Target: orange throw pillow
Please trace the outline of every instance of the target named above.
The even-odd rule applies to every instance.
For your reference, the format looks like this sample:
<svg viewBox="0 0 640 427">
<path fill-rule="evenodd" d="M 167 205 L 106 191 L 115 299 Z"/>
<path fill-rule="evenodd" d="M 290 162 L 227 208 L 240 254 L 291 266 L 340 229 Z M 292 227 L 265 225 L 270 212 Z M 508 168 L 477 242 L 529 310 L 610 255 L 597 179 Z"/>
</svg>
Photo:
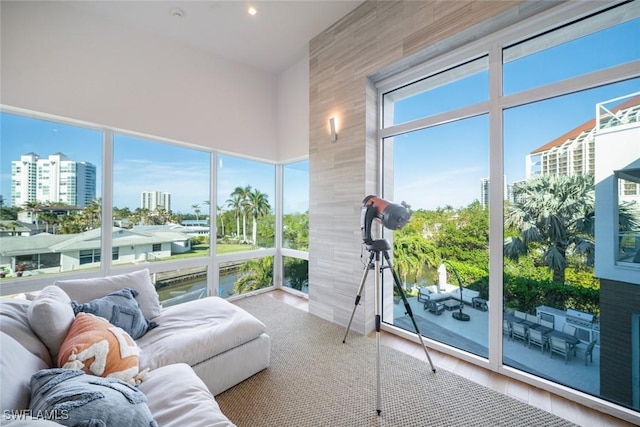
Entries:
<svg viewBox="0 0 640 427">
<path fill-rule="evenodd" d="M 67 369 L 80 369 L 89 374 L 104 377 L 110 377 L 119 379 L 129 383 L 135 384 L 139 378 L 139 347 L 129 334 L 122 329 L 113 325 L 103 318 L 87 313 L 79 313 L 75 318 L 61 346 L 58 357 L 58 366 Z"/>
</svg>

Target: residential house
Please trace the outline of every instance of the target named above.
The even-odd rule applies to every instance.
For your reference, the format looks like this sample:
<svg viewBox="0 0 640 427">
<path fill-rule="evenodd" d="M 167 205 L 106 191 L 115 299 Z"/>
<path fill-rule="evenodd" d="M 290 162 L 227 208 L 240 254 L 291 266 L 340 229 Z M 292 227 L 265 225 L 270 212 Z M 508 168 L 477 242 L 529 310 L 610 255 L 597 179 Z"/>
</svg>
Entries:
<svg viewBox="0 0 640 427">
<path fill-rule="evenodd" d="M 498 56 L 506 36 L 515 45 L 536 35 L 617 6 L 620 2 L 593 2 L 479 1 L 396 1 L 330 2 L 343 9 L 300 43 L 297 53 L 281 61 L 279 48 L 251 50 L 244 58 L 235 42 L 242 39 L 207 7 L 209 2 L 181 2 L 183 21 L 176 22 L 165 2 L 127 2 L 111 7 L 109 2 L 1 2 L 2 105 L 12 113 L 99 127 L 109 133 L 120 130 L 211 151 L 267 161 L 279 166 L 308 157 L 310 178 L 309 248 L 305 255 L 276 246 L 248 256 L 274 256 L 275 287 L 282 283 L 282 258 L 299 256 L 308 261 L 309 289 L 309 313 L 345 325 L 353 308 L 353 297 L 362 273 L 360 221 L 361 202 L 367 194 L 379 194 L 383 188 L 379 151 L 380 141 L 414 130 L 409 124 L 384 122 L 381 117 L 382 83 L 397 89 L 424 78 L 415 68 L 426 63 L 430 76 L 479 59 L 482 68 L 504 63 Z M 463 360 L 541 388 L 633 423 L 640 421 L 640 383 L 628 384 L 620 395 L 591 396 L 503 365 L 500 334 L 502 319 L 499 301 L 503 301 L 502 278 L 502 190 L 488 194 L 492 227 L 490 245 L 490 317 L 489 360 L 434 343 L 434 347 Z M 483 101 L 480 108 L 461 111 L 465 117 L 502 113 L 502 108 L 639 77 L 638 57 L 628 62 L 592 72 L 594 80 L 575 78 L 565 87 L 556 81 L 538 92 L 534 86 L 498 101 Z M 374 283 L 368 283 L 351 329 L 368 334 L 375 329 Z M 209 38 L 223 41 L 219 51 L 211 52 L 203 40 L 190 40 L 184 28 L 204 22 L 211 31 L 225 29 L 229 33 Z M 214 261 L 215 253 L 205 259 L 183 261 L 184 266 L 208 265 L 210 292 L 215 293 L 219 261 L 226 262 L 232 254 Z M 500 182 L 503 178 L 501 141 L 491 142 L 489 181 Z M 454 118 L 444 111 L 422 119 L 424 125 L 450 122 Z M 625 283 L 628 298 L 639 301 L 638 281 Z M 501 119 L 492 117 L 491 136 L 501 137 Z M 631 2 L 624 19 L 638 19 L 637 3 Z M 115 270 L 105 261 L 95 274 L 106 274 Z M 500 97 L 501 90 L 492 79 L 490 97 Z M 19 285 L 36 289 L 46 282 L 34 280 Z M 528 46 L 514 56 L 540 51 L 538 46 Z M 18 288 L 5 283 L 3 293 L 10 293 Z M 107 168 L 105 182 L 112 182 L 113 172 Z M 280 2 L 265 2 L 263 6 L 284 7 Z M 485 40 L 493 40 L 492 46 L 478 48 Z M 583 33 L 567 31 L 569 39 Z M 152 20 L 150 10 L 163 17 Z M 116 248 L 117 236 L 112 236 L 111 247 Z M 630 374 L 631 364 L 619 372 Z M 260 40 L 247 36 L 252 46 Z M 410 334 L 390 329 L 410 339 Z M 331 15 L 317 13 L 317 19 Z M 164 267 L 153 265 L 155 272 Z"/>
</svg>

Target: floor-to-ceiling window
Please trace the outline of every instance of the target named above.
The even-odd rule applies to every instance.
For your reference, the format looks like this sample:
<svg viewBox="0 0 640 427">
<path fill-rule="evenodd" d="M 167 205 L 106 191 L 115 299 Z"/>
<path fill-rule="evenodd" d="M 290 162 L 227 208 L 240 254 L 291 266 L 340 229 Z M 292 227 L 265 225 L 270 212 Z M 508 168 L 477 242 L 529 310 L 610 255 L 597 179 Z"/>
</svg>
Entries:
<svg viewBox="0 0 640 427">
<path fill-rule="evenodd" d="M 1 161 L 0 168 L 2 172 L 0 202 L 0 277 L 4 280 L 16 280 L 16 291 L 20 291 L 20 282 L 25 283 L 36 276 L 55 275 L 80 269 L 87 270 L 99 268 L 103 262 L 109 262 L 111 256 L 103 257 L 101 253 L 101 237 L 102 233 L 101 214 L 103 151 L 103 133 L 89 126 L 65 123 L 25 115 L 2 112 L 0 116 Z"/>
<path fill-rule="evenodd" d="M 393 233 L 395 261 L 423 336 L 488 359 L 494 347 L 502 350 L 499 359 L 487 364 L 530 374 L 637 410 L 637 381 L 632 378 L 632 360 L 638 352 L 629 333 L 634 301 L 640 301 L 639 263 L 633 261 L 640 220 L 634 173 L 638 168 L 640 84 L 640 4 L 632 1 L 596 11 L 585 8 L 538 19 L 438 57 L 422 65 L 378 83 L 381 107 L 382 187 L 385 198 L 412 205 L 413 214 L 407 226 Z M 391 323 L 413 332 L 403 307 L 395 305 Z M 595 270 L 594 265 L 609 254 L 617 275 L 607 278 L 608 267 Z M 595 116 L 603 102 L 607 113 Z M 459 311 L 469 314 L 460 320 Z"/>
<path fill-rule="evenodd" d="M 309 234 L 309 217 L 308 213 L 309 201 L 309 160 L 302 160 L 282 165 L 282 190 L 283 196 L 282 219 L 282 244 L 283 274 L 283 286 L 303 292 L 308 294 L 308 256 Z"/>
<path fill-rule="evenodd" d="M 64 118 L 41 119 L 44 115 L 7 108 L 2 114 L 2 180 L 0 274 L 2 296 L 37 291 L 51 282 L 47 275 L 88 277 L 98 274 L 118 274 L 147 268 L 164 306 L 168 306 L 211 295 L 228 297 L 274 286 L 274 278 L 283 278 L 274 273 L 276 250 L 276 169 L 279 165 L 229 155 L 183 143 L 131 133 L 117 132 L 102 126 L 75 122 Z M 287 204 L 292 220 L 288 217 L 287 256 L 284 275 L 291 288 L 306 289 L 308 280 L 306 271 L 308 235 L 308 166 L 305 160 L 287 165 Z"/>
<path fill-rule="evenodd" d="M 107 134 L 113 139 L 112 210 L 112 248 L 118 251 L 118 258 L 113 260 L 114 267 L 144 266 L 163 262 L 187 260 L 190 264 L 177 266 L 169 264 L 162 268 L 155 266 L 152 281 L 155 285 L 163 305 L 168 306 L 207 296 L 207 278 L 209 270 L 207 259 L 211 252 L 211 208 L 210 204 L 211 170 L 211 153 L 178 144 L 123 134 Z"/>
<path fill-rule="evenodd" d="M 218 154 L 216 163 L 217 175 L 217 188 L 218 234 L 216 250 L 219 271 L 218 294 L 223 297 L 227 297 L 273 286 L 273 275 L 275 248 L 275 215 L 276 165 L 227 155 Z"/>
</svg>

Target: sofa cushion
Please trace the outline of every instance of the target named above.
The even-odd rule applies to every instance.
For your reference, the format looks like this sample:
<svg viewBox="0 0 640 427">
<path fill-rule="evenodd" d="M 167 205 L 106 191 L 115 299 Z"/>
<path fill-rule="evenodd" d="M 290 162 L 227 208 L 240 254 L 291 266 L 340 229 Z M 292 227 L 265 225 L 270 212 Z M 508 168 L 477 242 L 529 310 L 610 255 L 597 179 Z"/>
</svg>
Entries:
<svg viewBox="0 0 640 427">
<path fill-rule="evenodd" d="M 88 302 L 124 288 L 129 288 L 138 292 L 137 301 L 146 319 L 153 319 L 160 314 L 161 308 L 158 295 L 151 281 L 148 268 L 130 273 L 97 278 L 83 279 L 60 280 L 53 283 L 65 291 L 71 299 L 76 301 L 81 304 Z"/>
<path fill-rule="evenodd" d="M 0 347 L 2 351 L 2 357 L 0 357 L 0 383 L 2 386 L 2 393 L 0 393 L 0 410 L 4 412 L 10 410 L 25 410 L 29 408 L 30 393 L 29 380 L 32 374 L 37 371 L 48 367 L 44 361 L 31 353 L 16 340 L 3 332 L 0 332 Z"/>
<path fill-rule="evenodd" d="M 28 318 L 30 326 L 35 333 L 48 348 L 53 360 L 57 358 L 60 346 L 68 331 L 74 319 L 75 315 L 70 303 L 71 302 L 67 294 L 60 288 L 56 286 L 51 285 L 44 288 L 32 301 L 28 309 Z"/>
<path fill-rule="evenodd" d="M 0 299 L 0 330 L 13 338 L 26 348 L 31 353 L 44 361 L 49 368 L 52 364 L 52 361 L 49 350 L 33 331 L 29 324 L 28 315 L 28 309 L 31 302 L 24 299 L 11 298 Z"/>
<path fill-rule="evenodd" d="M 30 409 L 35 413 L 43 413 L 60 424 L 70 426 L 82 425 L 87 426 L 133 426 L 146 427 L 157 426 L 147 405 L 147 400 L 145 395 L 135 387 L 113 378 L 103 378 L 87 375 L 83 371 L 53 368 L 37 371 L 31 378 L 31 400 Z"/>
<path fill-rule="evenodd" d="M 186 363 L 177 363 L 158 368 L 150 372 L 148 378 L 138 387 L 147 397 L 150 410 L 158 424 L 164 427 L 230 427 L 234 425 L 221 411 L 217 403 L 205 384 Z"/>
<path fill-rule="evenodd" d="M 80 369 L 90 374 L 103 377 L 112 377 L 128 382 L 135 383 L 135 379 L 138 374 L 138 358 L 140 351 L 134 340 L 123 330 L 111 324 L 106 320 L 88 313 L 79 313 L 71 326 L 65 339 L 61 346 L 58 361 L 58 366 L 68 369 Z"/>
<path fill-rule="evenodd" d="M 105 296 L 83 304 L 72 301 L 73 313 L 77 314 L 81 312 L 90 313 L 104 318 L 114 325 L 123 329 L 135 339 L 144 335 L 148 330 L 157 326 L 156 323 L 145 318 L 135 298 L 138 294 L 138 292 L 129 288 L 124 288 L 118 291 L 113 292 Z"/>
<path fill-rule="evenodd" d="M 184 362 L 192 366 L 254 339 L 266 331 L 265 325 L 243 309 L 219 297 L 207 297 L 163 309 L 162 313 L 156 320 L 160 326 L 151 330 L 137 341 L 141 349 L 140 362 L 140 369 L 153 369 L 173 363 Z"/>
</svg>

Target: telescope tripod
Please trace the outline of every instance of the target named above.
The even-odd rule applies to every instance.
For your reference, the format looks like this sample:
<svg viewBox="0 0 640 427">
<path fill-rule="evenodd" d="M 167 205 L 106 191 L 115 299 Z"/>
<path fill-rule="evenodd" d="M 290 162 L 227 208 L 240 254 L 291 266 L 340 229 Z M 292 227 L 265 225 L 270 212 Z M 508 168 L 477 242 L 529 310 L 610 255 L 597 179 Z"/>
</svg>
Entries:
<svg viewBox="0 0 640 427">
<path fill-rule="evenodd" d="M 387 240 L 382 239 L 376 240 L 366 247 L 370 253 L 368 261 L 365 267 L 356 298 L 354 307 L 342 342 L 345 343 L 358 305 L 360 300 L 369 270 L 375 270 L 375 287 L 374 292 L 375 314 L 376 346 L 376 382 L 377 386 L 376 399 L 376 411 L 379 416 L 381 413 L 381 396 L 380 373 L 380 338 L 381 316 L 381 299 L 380 295 L 381 283 L 380 277 L 383 269 L 381 255 L 382 255 L 392 273 L 395 288 L 400 295 L 405 307 L 406 313 L 410 317 L 428 361 L 434 374 L 436 371 L 413 315 L 412 310 L 407 300 L 405 293 L 400 284 L 399 279 L 392 265 L 388 252 L 390 246 Z"/>
</svg>

